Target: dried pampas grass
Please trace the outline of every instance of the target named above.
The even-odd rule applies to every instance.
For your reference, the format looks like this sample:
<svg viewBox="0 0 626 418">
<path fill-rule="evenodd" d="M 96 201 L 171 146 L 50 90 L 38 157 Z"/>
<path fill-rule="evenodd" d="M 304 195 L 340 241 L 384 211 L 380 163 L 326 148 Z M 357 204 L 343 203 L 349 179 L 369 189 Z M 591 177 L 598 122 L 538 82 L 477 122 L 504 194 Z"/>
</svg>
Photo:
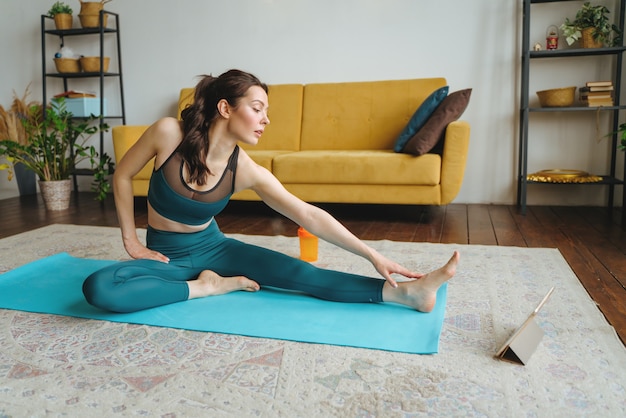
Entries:
<svg viewBox="0 0 626 418">
<path fill-rule="evenodd" d="M 7 110 L 0 104 L 0 140 L 8 139 L 17 142 L 22 145 L 26 145 L 29 140 L 25 123 L 26 121 L 32 125 L 41 118 L 42 114 L 41 108 L 41 104 L 35 101 L 28 102 L 27 100 L 30 93 L 28 85 L 22 97 L 18 97 L 14 90 L 13 95 L 13 101 L 10 108 Z"/>
</svg>

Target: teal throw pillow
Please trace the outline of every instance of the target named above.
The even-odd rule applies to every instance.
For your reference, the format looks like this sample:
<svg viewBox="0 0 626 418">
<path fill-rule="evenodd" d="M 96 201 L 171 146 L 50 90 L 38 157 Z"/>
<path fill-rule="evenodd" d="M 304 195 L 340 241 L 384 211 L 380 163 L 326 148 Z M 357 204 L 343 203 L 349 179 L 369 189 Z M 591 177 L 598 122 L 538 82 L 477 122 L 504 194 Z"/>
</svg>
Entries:
<svg viewBox="0 0 626 418">
<path fill-rule="evenodd" d="M 407 125 L 398 137 L 394 146 L 394 152 L 401 152 L 407 143 L 423 126 L 435 110 L 448 94 L 449 86 L 445 86 L 438 89 L 431 94 L 418 108 L 411 118 Z"/>
</svg>

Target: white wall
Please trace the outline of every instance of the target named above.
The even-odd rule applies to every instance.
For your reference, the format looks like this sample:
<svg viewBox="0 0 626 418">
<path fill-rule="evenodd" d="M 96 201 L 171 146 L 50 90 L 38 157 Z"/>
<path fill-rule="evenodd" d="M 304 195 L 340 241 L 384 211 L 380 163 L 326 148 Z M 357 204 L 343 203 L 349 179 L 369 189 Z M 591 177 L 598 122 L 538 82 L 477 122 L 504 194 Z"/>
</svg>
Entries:
<svg viewBox="0 0 626 418">
<path fill-rule="evenodd" d="M 472 123 L 471 142 L 465 180 L 456 203 L 515 203 L 516 188 L 521 38 L 521 0 L 420 0 L 234 0 L 221 2 L 202 0 L 113 0 L 105 8 L 120 15 L 127 124 L 147 124 L 164 115 L 174 115 L 179 88 L 195 85 L 197 75 L 211 73 L 216 75 L 230 68 L 240 68 L 254 73 L 269 84 L 355 81 L 443 76 L 448 79 L 451 91 L 472 87 L 471 103 L 462 118 Z M 0 18 L 0 103 L 8 106 L 14 89 L 19 95 L 30 82 L 33 99 L 41 99 L 41 66 L 40 15 L 46 12 L 54 0 L 3 0 Z M 547 168 L 576 168 L 599 172 L 606 171 L 605 142 L 595 143 L 595 116 L 590 114 L 554 124 L 540 117 L 534 126 L 531 171 Z M 579 62 L 560 70 L 555 69 L 555 63 L 539 63 L 544 75 L 531 78 L 531 92 L 545 88 L 582 84 L 590 78 L 603 78 L 606 71 L 591 59 L 582 66 Z M 561 189 L 536 185 L 530 192 L 529 204 L 605 204 L 605 188 Z M 573 17 L 579 2 L 562 5 L 537 5 L 543 9 L 533 28 L 533 38 L 545 44 L 545 29 L 550 23 L 560 24 L 566 16 Z M 66 43 L 84 56 L 92 53 L 95 44 L 83 39 L 66 38 Z M 78 26 L 79 0 L 66 0 L 75 10 L 74 26 Z M 17 189 L 0 173 L 0 189 Z M 58 49 L 55 38 L 48 36 L 49 57 Z M 115 111 L 116 93 L 115 89 L 109 93 L 110 109 Z M 112 154 L 109 138 L 107 142 L 108 151 Z M 569 157 L 563 162 L 564 150 Z"/>
</svg>

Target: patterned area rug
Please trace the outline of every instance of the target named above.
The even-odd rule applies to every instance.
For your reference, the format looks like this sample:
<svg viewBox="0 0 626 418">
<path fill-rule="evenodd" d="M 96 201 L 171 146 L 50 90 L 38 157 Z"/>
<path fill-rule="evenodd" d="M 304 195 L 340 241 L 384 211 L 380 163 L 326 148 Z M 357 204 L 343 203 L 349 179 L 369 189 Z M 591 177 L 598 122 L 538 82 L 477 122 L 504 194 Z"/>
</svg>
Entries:
<svg viewBox="0 0 626 418">
<path fill-rule="evenodd" d="M 626 416 L 626 350 L 557 250 L 486 246 L 470 246 L 370 241 L 371 246 L 417 271 L 428 271 L 444 263 L 455 248 L 461 250 L 462 260 L 457 276 L 449 283 L 447 309 L 438 355 L 417 355 L 217 334 L 0 310 L 0 417 L 43 416 L 152 416 L 173 417 L 196 416 L 320 416 L 329 417 L 392 416 Z M 0 240 L 0 273 L 33 260 L 61 252 L 84 258 L 126 259 L 117 228 L 54 225 Z M 521 366 L 493 359 L 494 352 L 525 319 L 552 285 L 557 289 L 536 320 L 546 334 L 527 366 Z M 319 266 L 375 275 L 373 268 L 361 259 L 320 242 Z M 239 239 L 298 256 L 297 238 L 231 235 Z"/>
</svg>

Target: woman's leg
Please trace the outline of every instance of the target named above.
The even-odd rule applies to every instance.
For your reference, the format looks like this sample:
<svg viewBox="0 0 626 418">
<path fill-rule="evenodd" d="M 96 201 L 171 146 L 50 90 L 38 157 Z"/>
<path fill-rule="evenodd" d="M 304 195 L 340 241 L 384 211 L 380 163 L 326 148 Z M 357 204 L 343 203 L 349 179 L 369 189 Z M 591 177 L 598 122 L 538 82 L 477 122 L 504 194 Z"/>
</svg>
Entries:
<svg viewBox="0 0 626 418">
<path fill-rule="evenodd" d="M 189 298 L 226 293 L 235 290 L 257 290 L 256 284 L 290 290 L 300 291 L 322 299 L 344 302 L 375 302 L 390 301 L 412 306 L 419 310 L 429 311 L 439 286 L 453 275 L 458 261 L 457 253 L 447 265 L 419 280 L 402 285 L 397 289 L 391 288 L 384 280 L 320 268 L 284 254 L 224 237 L 214 221 L 205 231 L 192 234 L 179 234 L 148 229 L 148 246 L 170 257 L 170 264 L 147 260 L 134 260 L 115 264 L 92 274 L 83 284 L 83 292 L 90 303 L 103 309 L 119 312 L 130 312 L 185 300 Z M 204 293 L 193 292 L 204 279 L 214 286 L 203 286 Z M 424 292 L 431 294 L 424 297 Z"/>
<path fill-rule="evenodd" d="M 381 302 L 384 280 L 375 278 L 319 268 L 309 263 L 278 252 L 225 237 L 219 233 L 220 237 L 214 237 L 211 241 L 220 240 L 219 249 L 194 253 L 191 257 L 192 266 L 199 268 L 203 267 L 214 272 L 223 277 L 240 276 L 250 279 L 262 286 L 266 286 L 303 292 L 322 299 L 344 302 Z"/>
<path fill-rule="evenodd" d="M 444 266 L 425 275 L 421 279 L 402 282 L 396 289 L 381 279 L 318 268 L 306 262 L 277 252 L 224 237 L 215 226 L 217 232 L 213 242 L 219 243 L 219 251 L 213 251 L 206 259 L 198 252 L 198 258 L 193 260 L 195 267 L 206 266 L 212 275 L 216 273 L 224 279 L 240 279 L 248 278 L 262 286 L 301 291 L 319 298 L 342 302 L 394 302 L 409 306 L 423 312 L 429 312 L 434 308 L 437 292 L 440 286 L 454 276 L 459 259 L 459 253 L 455 251 L 453 255 Z M 246 290 L 257 290 L 247 286 Z M 206 291 L 205 295 L 214 294 Z"/>
<path fill-rule="evenodd" d="M 95 272 L 86 279 L 83 285 L 83 293 L 89 303 L 102 309 L 117 312 L 131 312 L 186 300 L 189 298 L 189 288 L 187 281 L 195 279 L 202 272 L 202 268 L 194 268 L 190 265 L 186 245 L 195 234 L 180 234 L 157 231 L 149 227 L 147 235 L 148 248 L 155 246 L 170 258 L 170 264 L 151 260 L 133 260 L 117 263 Z"/>
<path fill-rule="evenodd" d="M 188 268 L 151 260 L 130 260 L 111 265 L 95 272 L 87 278 L 83 284 L 83 292 L 88 302 L 93 305 L 102 309 L 115 312 L 132 312 L 171 303 L 187 300 L 189 295 L 187 281 L 196 278 L 201 270 Z"/>
</svg>

